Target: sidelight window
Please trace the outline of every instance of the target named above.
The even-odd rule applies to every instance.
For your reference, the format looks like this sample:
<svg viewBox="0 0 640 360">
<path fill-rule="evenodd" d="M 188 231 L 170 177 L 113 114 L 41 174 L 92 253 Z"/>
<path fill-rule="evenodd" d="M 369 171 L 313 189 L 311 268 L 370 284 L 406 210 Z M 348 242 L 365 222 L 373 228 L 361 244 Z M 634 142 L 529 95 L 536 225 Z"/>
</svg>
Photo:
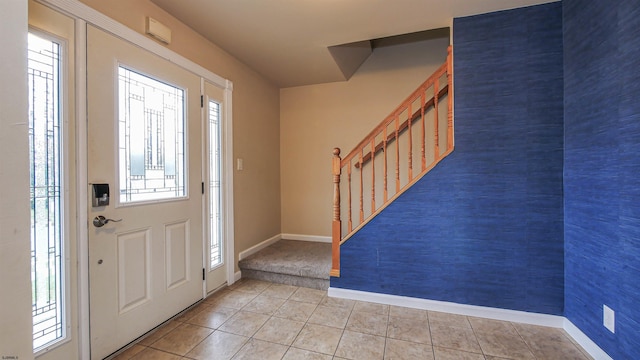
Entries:
<svg viewBox="0 0 640 360">
<path fill-rule="evenodd" d="M 63 143 L 61 113 L 61 45 L 48 39 L 28 33 L 28 70 L 29 116 L 28 125 L 30 169 L 31 267 L 32 291 L 33 343 L 34 351 L 38 351 L 65 338 L 66 316 L 64 283 L 65 277 L 63 212 Z"/>
<path fill-rule="evenodd" d="M 209 138 L 209 216 L 210 242 L 210 269 L 213 269 L 223 264 L 222 255 L 221 216 L 220 212 L 221 206 L 221 178 L 220 163 L 221 153 L 220 128 L 221 124 L 220 119 L 220 104 L 214 101 L 209 101 L 209 114 L 208 118 Z"/>
</svg>

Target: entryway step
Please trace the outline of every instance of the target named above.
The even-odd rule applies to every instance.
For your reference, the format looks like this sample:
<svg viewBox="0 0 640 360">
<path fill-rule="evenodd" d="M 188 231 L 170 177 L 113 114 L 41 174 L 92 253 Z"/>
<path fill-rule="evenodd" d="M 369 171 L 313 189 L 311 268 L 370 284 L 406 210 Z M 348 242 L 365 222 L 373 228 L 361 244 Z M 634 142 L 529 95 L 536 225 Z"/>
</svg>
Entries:
<svg viewBox="0 0 640 360">
<path fill-rule="evenodd" d="M 325 243 L 283 239 L 240 261 L 239 266 L 242 272 L 242 277 L 255 279 L 290 285 L 326 290 L 329 286 L 329 274 L 331 266 L 331 243 Z"/>
</svg>

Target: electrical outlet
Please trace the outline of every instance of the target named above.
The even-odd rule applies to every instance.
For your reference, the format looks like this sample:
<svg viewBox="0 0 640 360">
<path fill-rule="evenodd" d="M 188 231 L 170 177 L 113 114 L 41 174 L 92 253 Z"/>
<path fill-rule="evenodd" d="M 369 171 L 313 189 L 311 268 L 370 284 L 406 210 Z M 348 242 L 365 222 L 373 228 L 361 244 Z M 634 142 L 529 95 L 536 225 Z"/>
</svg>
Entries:
<svg viewBox="0 0 640 360">
<path fill-rule="evenodd" d="M 610 308 L 606 305 L 603 305 L 603 324 L 610 332 L 615 333 L 615 312 Z"/>
<path fill-rule="evenodd" d="M 243 169 L 243 160 L 242 158 L 238 158 L 237 161 L 237 169 L 238 171 L 242 171 Z"/>
</svg>

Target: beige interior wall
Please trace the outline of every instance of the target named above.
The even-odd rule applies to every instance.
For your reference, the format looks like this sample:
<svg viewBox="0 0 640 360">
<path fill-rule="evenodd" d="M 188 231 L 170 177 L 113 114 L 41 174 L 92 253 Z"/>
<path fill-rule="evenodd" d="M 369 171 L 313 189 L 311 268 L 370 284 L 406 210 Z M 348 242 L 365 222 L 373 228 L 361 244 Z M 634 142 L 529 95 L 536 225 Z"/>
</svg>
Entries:
<svg viewBox="0 0 640 360">
<path fill-rule="evenodd" d="M 344 156 L 439 67 L 446 59 L 449 38 L 444 38 L 408 44 L 377 48 L 369 58 L 349 81 L 289 88 L 280 90 L 280 103 L 282 215 L 282 233 L 293 234 L 331 236 L 333 186 L 331 169 L 332 149 L 339 146 Z"/>
<path fill-rule="evenodd" d="M 241 157 L 244 161 L 244 170 L 240 171 L 234 170 L 235 234 L 235 257 L 237 263 L 238 253 L 268 238 L 280 233 L 280 198 L 279 143 L 280 139 L 279 126 L 279 89 L 254 71 L 198 34 L 175 18 L 147 0 L 80 0 L 86 4 L 136 31 L 144 34 L 145 17 L 150 16 L 172 29 L 172 41 L 168 48 L 215 73 L 233 82 L 233 122 L 234 160 Z"/>
<path fill-rule="evenodd" d="M 33 359 L 32 335 L 30 264 L 30 241 L 28 131 L 27 74 L 27 35 L 28 23 L 27 2 L 23 0 L 2 0 L 0 4 L 0 47 L 2 51 L 0 58 L 0 143 L 0 203 L 0 282 L 0 358 Z"/>
</svg>

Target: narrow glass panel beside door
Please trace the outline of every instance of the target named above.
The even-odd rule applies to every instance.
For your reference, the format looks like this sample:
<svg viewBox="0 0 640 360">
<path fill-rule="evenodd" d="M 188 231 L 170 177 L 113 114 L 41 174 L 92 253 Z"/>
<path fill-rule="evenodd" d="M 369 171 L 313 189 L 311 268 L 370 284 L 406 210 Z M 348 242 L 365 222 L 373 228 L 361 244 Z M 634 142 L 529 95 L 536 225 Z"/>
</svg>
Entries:
<svg viewBox="0 0 640 360">
<path fill-rule="evenodd" d="M 209 209 L 210 253 L 210 269 L 214 269 L 223 264 L 222 256 L 221 219 L 220 212 L 221 206 L 220 155 L 221 157 L 220 136 L 220 104 L 214 101 L 209 101 L 209 121 L 208 125 L 209 131 Z"/>
<path fill-rule="evenodd" d="M 64 275 L 63 247 L 62 198 L 61 150 L 60 67 L 61 46 L 55 42 L 29 33 L 28 38 L 29 123 L 30 180 L 31 222 L 31 258 L 33 333 L 33 345 L 35 352 L 65 338 L 65 307 L 63 283 Z"/>
</svg>

